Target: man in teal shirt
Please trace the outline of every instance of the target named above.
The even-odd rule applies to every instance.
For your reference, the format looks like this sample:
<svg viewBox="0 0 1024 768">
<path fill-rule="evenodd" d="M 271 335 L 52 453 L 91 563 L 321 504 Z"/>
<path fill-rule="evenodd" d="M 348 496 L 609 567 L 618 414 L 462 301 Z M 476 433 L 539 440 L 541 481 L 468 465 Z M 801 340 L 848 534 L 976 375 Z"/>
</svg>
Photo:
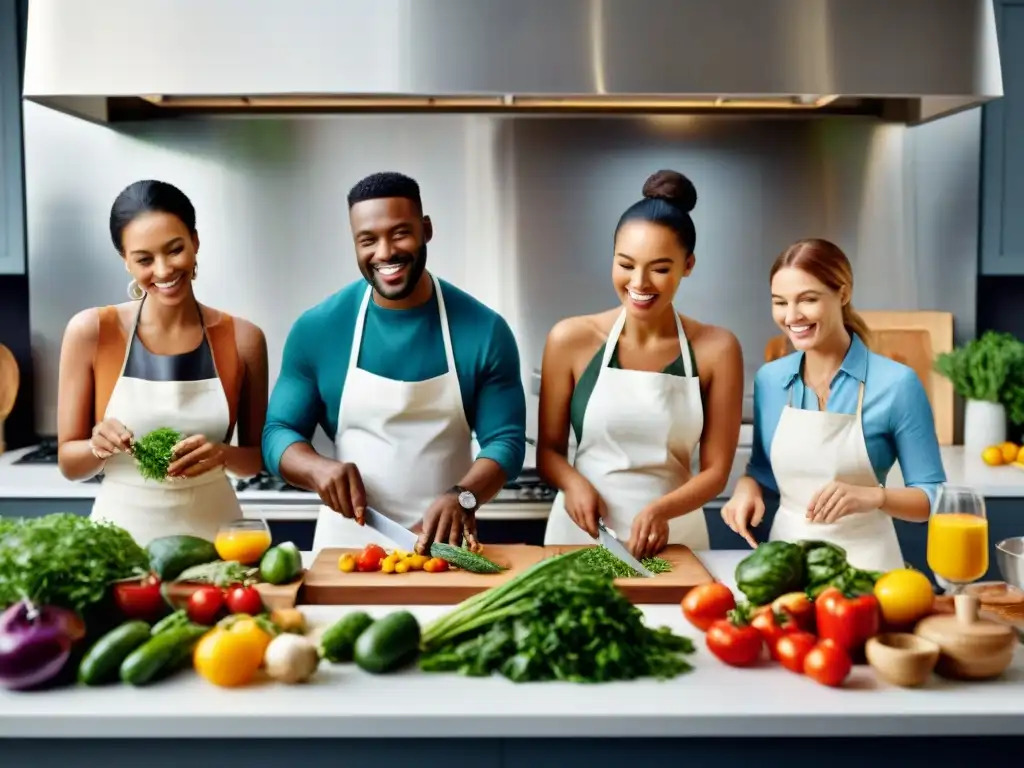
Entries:
<svg viewBox="0 0 1024 768">
<path fill-rule="evenodd" d="M 294 486 L 317 492 L 322 501 L 313 547 L 358 547 L 380 538 L 362 525 L 367 504 L 410 530 L 420 531 L 416 550 L 424 555 L 434 540 L 477 547 L 475 512 L 521 471 L 525 452 L 525 402 L 517 343 L 504 318 L 466 293 L 426 272 L 427 245 L 432 238 L 432 222 L 423 212 L 419 186 L 413 179 L 398 173 L 376 173 L 358 182 L 347 196 L 358 265 L 364 279 L 348 285 L 299 317 L 286 340 L 281 369 L 270 400 L 262 442 L 266 467 Z M 320 456 L 309 443 L 318 424 L 334 439 L 335 457 Z M 471 443 L 473 432 L 481 449 L 473 460 Z"/>
</svg>

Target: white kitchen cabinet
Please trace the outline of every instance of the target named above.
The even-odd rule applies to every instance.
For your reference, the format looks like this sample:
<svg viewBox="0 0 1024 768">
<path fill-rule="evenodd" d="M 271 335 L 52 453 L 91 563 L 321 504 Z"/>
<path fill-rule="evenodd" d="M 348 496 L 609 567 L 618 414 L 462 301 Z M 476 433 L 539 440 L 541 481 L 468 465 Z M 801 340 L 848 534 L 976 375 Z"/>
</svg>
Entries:
<svg viewBox="0 0 1024 768">
<path fill-rule="evenodd" d="M 21 94 L 21 44 L 24 10 L 27 4 L 13 0 L 3 0 L 0 4 L 0 275 L 23 275 L 26 270 L 23 155 L 22 146 Z"/>
</svg>

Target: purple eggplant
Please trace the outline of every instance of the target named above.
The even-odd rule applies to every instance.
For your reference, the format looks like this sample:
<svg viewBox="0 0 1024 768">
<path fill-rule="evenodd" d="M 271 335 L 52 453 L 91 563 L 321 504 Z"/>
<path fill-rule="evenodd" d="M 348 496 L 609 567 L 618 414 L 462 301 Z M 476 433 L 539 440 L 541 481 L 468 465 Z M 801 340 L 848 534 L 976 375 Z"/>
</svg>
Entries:
<svg viewBox="0 0 1024 768">
<path fill-rule="evenodd" d="M 0 686 L 12 690 L 23 690 L 46 683 L 57 675 L 70 657 L 73 647 L 85 634 L 84 622 L 76 613 L 60 607 L 48 606 L 37 607 L 27 599 L 9 606 L 0 616 Z"/>
</svg>

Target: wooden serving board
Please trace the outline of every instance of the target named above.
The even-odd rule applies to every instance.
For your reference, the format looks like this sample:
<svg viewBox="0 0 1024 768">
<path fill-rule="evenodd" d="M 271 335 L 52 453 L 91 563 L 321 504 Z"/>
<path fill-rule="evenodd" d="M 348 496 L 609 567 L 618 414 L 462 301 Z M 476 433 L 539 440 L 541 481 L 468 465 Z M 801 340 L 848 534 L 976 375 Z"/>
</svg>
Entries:
<svg viewBox="0 0 1024 768">
<path fill-rule="evenodd" d="M 634 604 L 670 604 L 679 603 L 692 588 L 716 581 L 700 560 L 688 547 L 681 545 L 670 545 L 657 556 L 671 563 L 672 569 L 666 573 L 656 574 L 653 578 L 639 577 L 617 579 L 615 583 L 621 592 Z M 580 546 L 546 547 L 550 556 L 584 548 Z"/>
<path fill-rule="evenodd" d="M 476 574 L 461 570 L 451 570 L 438 573 L 411 571 L 403 574 L 376 572 L 341 572 L 338 566 L 339 558 L 347 553 L 358 555 L 359 549 L 329 548 L 320 551 L 305 577 L 302 593 L 302 603 L 318 605 L 453 605 L 476 594 L 501 584 L 520 574 L 547 556 L 544 548 L 530 545 L 485 545 L 484 556 L 508 569 L 496 574 Z"/>
<path fill-rule="evenodd" d="M 304 575 L 300 575 L 295 581 L 286 584 L 276 585 L 261 582 L 254 585 L 259 592 L 264 605 L 268 611 L 294 608 L 298 601 L 298 595 L 304 581 Z M 166 588 L 167 595 L 176 608 L 184 607 L 191 595 L 198 588 L 207 585 L 197 582 L 174 582 Z"/>
</svg>

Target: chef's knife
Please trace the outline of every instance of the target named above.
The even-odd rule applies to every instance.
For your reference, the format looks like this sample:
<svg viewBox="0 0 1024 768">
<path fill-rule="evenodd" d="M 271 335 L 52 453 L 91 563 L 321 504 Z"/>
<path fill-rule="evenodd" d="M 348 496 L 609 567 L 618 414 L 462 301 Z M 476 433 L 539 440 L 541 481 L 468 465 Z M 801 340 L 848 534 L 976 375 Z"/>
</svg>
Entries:
<svg viewBox="0 0 1024 768">
<path fill-rule="evenodd" d="M 414 549 L 418 536 L 401 525 L 397 523 L 371 507 L 367 506 L 364 512 L 364 520 L 367 525 L 382 534 L 391 541 L 399 548 L 411 553 Z"/>
<path fill-rule="evenodd" d="M 600 543 L 621 561 L 636 571 L 640 576 L 647 577 L 652 577 L 655 575 L 647 569 L 635 558 L 631 555 L 625 547 L 607 528 L 602 521 L 598 521 Z"/>
</svg>

